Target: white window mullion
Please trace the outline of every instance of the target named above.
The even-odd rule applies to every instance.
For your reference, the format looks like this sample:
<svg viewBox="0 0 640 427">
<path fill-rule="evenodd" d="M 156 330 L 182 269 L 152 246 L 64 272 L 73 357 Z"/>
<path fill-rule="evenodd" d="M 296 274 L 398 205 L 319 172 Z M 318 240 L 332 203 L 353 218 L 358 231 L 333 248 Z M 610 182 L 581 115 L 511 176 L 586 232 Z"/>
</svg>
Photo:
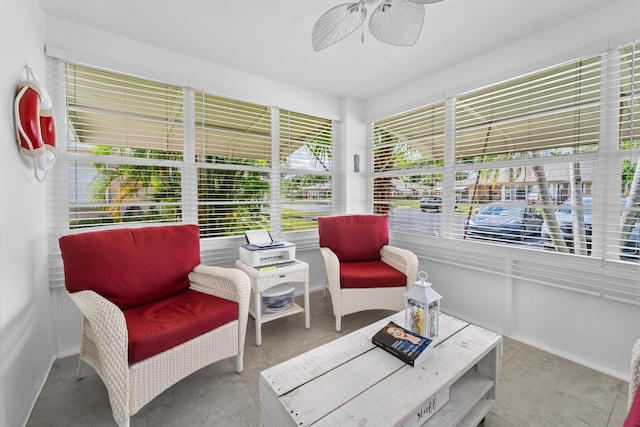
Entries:
<svg viewBox="0 0 640 427">
<path fill-rule="evenodd" d="M 66 150 L 67 145 L 66 136 L 68 132 L 68 123 L 66 119 L 65 86 L 65 62 L 60 59 L 49 57 L 47 61 L 47 87 L 53 103 L 53 108 L 56 127 L 56 163 L 48 175 L 48 251 L 49 281 L 50 287 L 60 287 L 64 285 L 63 265 L 58 240 L 61 236 L 69 231 L 69 211 L 68 158 Z"/>
<path fill-rule="evenodd" d="M 455 137 L 456 115 L 456 98 L 447 98 L 445 101 L 445 123 L 444 164 L 442 184 L 442 193 L 443 197 L 441 233 L 443 237 L 450 238 L 455 238 L 454 224 L 456 204 L 455 165 Z"/>
<path fill-rule="evenodd" d="M 620 98 L 619 62 L 620 58 L 618 49 L 612 49 L 602 54 L 601 73 L 602 71 L 601 86 L 600 119 L 599 154 L 594 165 L 593 231 L 601 230 L 592 234 L 592 256 L 619 259 L 619 210 L 606 209 L 609 206 L 620 207 L 620 193 L 621 185 L 620 160 L 618 154 L 618 136 L 619 120 L 618 105 Z"/>
<path fill-rule="evenodd" d="M 194 89 L 186 87 L 183 95 L 184 101 L 184 146 L 183 157 L 182 180 L 182 208 L 183 222 L 197 224 L 198 220 L 198 193 L 197 170 L 195 159 L 195 128 L 196 124 L 195 111 L 195 93 Z"/>
<path fill-rule="evenodd" d="M 65 61 L 55 58 L 49 58 L 48 64 L 49 68 L 48 86 L 53 104 L 54 115 L 56 126 L 56 164 L 49 174 L 49 212 L 50 250 L 59 251 L 58 242 L 58 237 L 69 230 L 69 200 L 67 143 L 66 136 L 69 132 L 68 123 L 66 116 L 65 93 L 64 77 L 65 73 Z"/>
<path fill-rule="evenodd" d="M 280 147 L 281 142 L 280 133 L 280 109 L 277 107 L 271 107 L 271 162 L 272 166 L 270 174 L 270 186 L 271 190 L 270 211 L 270 222 L 271 232 L 276 236 L 280 235 L 282 231 L 282 220 L 281 216 L 282 202 L 281 198 Z"/>
<path fill-rule="evenodd" d="M 343 134 L 343 121 L 332 120 L 332 157 L 334 165 L 331 184 L 332 191 L 331 196 L 331 200 L 332 210 L 334 214 L 346 214 L 346 161 L 344 160 L 346 156 L 346 145 L 338 141 L 344 141 Z M 368 195 L 372 194 L 372 190 L 368 190 Z M 367 161 L 366 158 L 360 161 Z M 366 206 L 371 206 L 367 202 Z"/>
</svg>

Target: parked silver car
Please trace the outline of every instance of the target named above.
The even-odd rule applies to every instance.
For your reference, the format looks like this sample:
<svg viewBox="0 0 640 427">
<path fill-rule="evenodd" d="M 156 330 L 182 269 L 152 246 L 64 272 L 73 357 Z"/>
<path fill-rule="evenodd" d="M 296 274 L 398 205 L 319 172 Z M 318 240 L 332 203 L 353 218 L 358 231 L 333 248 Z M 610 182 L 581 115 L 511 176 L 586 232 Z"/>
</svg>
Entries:
<svg viewBox="0 0 640 427">
<path fill-rule="evenodd" d="M 521 202 L 493 202 L 484 206 L 474 215 L 470 218 L 467 230 L 467 238 L 484 239 L 499 241 L 519 241 L 523 242 L 532 239 L 539 239 L 543 220 L 542 214 L 536 208 Z"/>
<path fill-rule="evenodd" d="M 554 211 L 563 237 L 568 248 L 573 249 L 573 231 L 572 208 L 572 199 L 567 199 L 559 208 Z M 591 249 L 592 229 L 592 197 L 583 197 L 582 207 L 587 208 L 583 210 L 584 219 L 585 235 L 587 245 L 587 250 L 589 253 Z M 542 228 L 542 236 L 544 248 L 548 250 L 555 250 L 553 243 L 551 239 L 547 223 L 544 221 Z"/>
<path fill-rule="evenodd" d="M 419 203 L 420 208 L 422 212 L 430 212 L 428 211 L 437 212 L 442 212 L 442 197 L 438 195 L 430 195 L 422 198 Z M 457 209 L 458 198 L 456 195 L 455 202 L 455 209 Z"/>
<path fill-rule="evenodd" d="M 571 199 L 567 199 L 555 212 L 560 228 L 563 237 L 568 248 L 573 252 L 573 232 L 572 203 Z M 638 220 L 632 230 L 627 241 L 622 245 L 620 258 L 627 260 L 638 260 L 640 255 L 640 220 Z M 591 253 L 592 231 L 592 197 L 584 197 L 582 205 L 585 208 L 583 212 L 584 216 L 585 239 L 587 246 L 587 254 Z M 548 250 L 555 250 L 546 221 L 542 224 L 542 236 L 544 248 Z M 627 198 L 620 198 L 621 208 L 625 207 Z"/>
</svg>

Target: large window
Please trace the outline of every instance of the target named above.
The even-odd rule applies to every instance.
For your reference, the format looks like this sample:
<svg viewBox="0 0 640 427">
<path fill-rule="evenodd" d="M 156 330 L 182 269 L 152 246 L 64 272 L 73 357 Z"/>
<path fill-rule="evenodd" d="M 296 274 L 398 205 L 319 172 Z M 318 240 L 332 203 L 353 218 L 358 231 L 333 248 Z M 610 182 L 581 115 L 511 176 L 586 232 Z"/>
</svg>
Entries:
<svg viewBox="0 0 640 427">
<path fill-rule="evenodd" d="M 606 246 L 609 252 L 620 253 L 623 259 L 636 261 L 640 260 L 640 169 L 638 165 L 640 158 L 640 43 L 621 48 L 619 55 L 619 59 L 612 64 L 615 73 L 619 73 L 620 82 L 616 93 L 612 95 L 609 104 L 609 110 L 614 112 L 617 133 L 618 163 L 621 173 L 615 176 L 617 182 L 619 176 L 621 200 L 621 208 L 614 215 L 618 214 L 620 218 L 620 229 L 612 229 L 610 233 L 606 234 L 607 242 Z M 620 68 L 615 67 L 619 62 Z"/>
<path fill-rule="evenodd" d="M 374 161 L 374 211 L 389 215 L 391 229 L 452 239 L 601 258 L 614 261 L 637 262 L 640 255 L 640 173 L 636 174 L 638 160 L 640 123 L 638 44 L 548 68 L 541 71 L 458 95 L 415 110 L 374 122 L 372 126 Z"/>
<path fill-rule="evenodd" d="M 271 131 L 271 108 L 245 102 L 241 102 L 199 92 L 195 96 L 196 147 L 195 152 L 198 188 L 197 202 L 198 210 L 198 223 L 203 237 L 214 237 L 239 235 L 250 229 L 270 229 L 270 211 Z"/>
<path fill-rule="evenodd" d="M 316 228 L 318 215 L 331 214 L 331 171 L 333 124 L 331 120 L 238 100 L 146 79 L 59 61 L 52 63 L 53 74 L 64 97 L 68 129 L 58 129 L 67 135 L 64 153 L 58 154 L 62 164 L 68 165 L 64 179 L 56 179 L 56 186 L 66 185 L 65 192 L 56 187 L 57 212 L 66 211 L 66 218 L 57 217 L 53 229 L 63 230 L 132 223 L 198 222 L 202 238 L 239 236 L 249 229 L 264 229 L 277 233 Z"/>
<path fill-rule="evenodd" d="M 319 216 L 326 216 L 332 213 L 331 194 L 332 182 L 331 178 L 332 170 L 332 151 L 333 129 L 331 122 L 308 115 L 297 114 L 291 111 L 279 110 L 280 181 L 279 197 L 276 203 L 282 223 L 281 228 L 287 231 L 301 230 L 312 227 Z"/>
<path fill-rule="evenodd" d="M 65 69 L 66 109 L 68 124 L 67 152 L 69 196 L 68 207 L 70 228 L 90 227 L 129 221 L 167 222 L 180 221 L 182 207 L 181 198 L 182 172 L 179 166 L 183 158 L 184 137 L 183 112 L 183 89 L 174 86 L 68 64 Z"/>
<path fill-rule="evenodd" d="M 403 214 L 409 209 L 419 207 L 419 200 L 424 196 L 442 196 L 442 169 L 444 165 L 445 150 L 444 129 L 445 121 L 444 102 L 427 106 L 411 112 L 376 122 L 373 127 L 374 213 L 396 215 L 391 224 L 407 228 L 416 228 L 414 222 L 422 222 Z M 433 228 L 427 227 L 427 231 L 432 232 Z"/>
</svg>

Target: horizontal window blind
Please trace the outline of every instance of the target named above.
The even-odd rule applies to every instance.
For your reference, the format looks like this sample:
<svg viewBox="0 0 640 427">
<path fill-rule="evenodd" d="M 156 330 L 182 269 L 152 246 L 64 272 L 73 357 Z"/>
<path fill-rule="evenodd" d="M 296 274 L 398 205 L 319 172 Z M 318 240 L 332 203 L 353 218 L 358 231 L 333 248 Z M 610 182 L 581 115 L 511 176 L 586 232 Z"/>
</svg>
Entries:
<svg viewBox="0 0 640 427">
<path fill-rule="evenodd" d="M 640 304 L 640 273 L 637 264 L 624 263 L 620 262 L 606 262 L 604 268 L 602 291 L 603 295 L 607 298 L 615 300 Z"/>
<path fill-rule="evenodd" d="M 282 225 L 282 231 L 296 231 L 317 228 L 317 218 L 323 216 L 332 215 L 331 190 L 331 179 L 330 175 L 296 174 L 286 173 L 281 175 L 281 199 L 280 206 Z"/>
<path fill-rule="evenodd" d="M 594 57 L 547 70 L 510 81 L 458 96 L 456 103 L 456 159 L 458 163 L 497 161 L 510 158 L 527 156 L 530 151 L 537 151 L 547 155 L 556 155 L 597 149 L 599 133 L 600 58 Z"/>
<path fill-rule="evenodd" d="M 266 167 L 271 165 L 271 109 L 265 106 L 221 97 L 199 91 L 195 96 L 195 126 L 196 154 L 198 162 L 225 164 L 241 164 Z"/>
<path fill-rule="evenodd" d="M 331 215 L 332 211 L 332 184 L 331 173 L 333 166 L 333 121 L 326 119 L 302 114 L 282 109 L 279 113 L 279 160 L 281 172 L 279 178 L 279 195 L 275 206 L 280 210 L 281 231 L 297 231 L 317 228 L 317 217 Z"/>
<path fill-rule="evenodd" d="M 69 173 L 72 178 L 69 183 L 69 224 L 71 229 L 129 222 L 176 222 L 181 220 L 181 169 L 174 167 L 150 166 L 131 164 L 103 163 L 90 163 L 72 160 L 69 164 Z"/>
<path fill-rule="evenodd" d="M 564 254 L 555 254 L 524 248 L 517 250 L 505 245 L 490 244 L 490 248 L 483 244 L 459 240 L 427 238 L 423 243 L 412 249 L 417 255 L 426 259 L 515 279 L 523 280 L 547 286 L 598 296 L 603 296 L 603 290 L 607 284 L 607 275 L 613 266 L 608 266 L 605 270 L 599 261 L 589 257 L 580 257 Z"/>
<path fill-rule="evenodd" d="M 444 207 L 442 192 L 442 173 L 435 172 L 416 175 L 403 175 L 395 177 L 388 177 L 374 178 L 374 194 L 376 202 L 376 213 L 387 213 L 389 217 L 389 226 L 392 230 L 437 236 L 441 235 L 441 217 Z"/>
<path fill-rule="evenodd" d="M 65 67 L 65 98 L 69 132 L 66 143 L 68 160 L 69 194 L 69 229 L 132 222 L 174 222 L 182 220 L 182 170 L 179 166 L 182 160 L 184 143 L 184 108 L 182 88 L 166 84 L 83 66 L 67 63 Z"/>
<path fill-rule="evenodd" d="M 201 237 L 217 237 L 243 235 L 247 230 L 258 229 L 270 230 L 270 215 L 271 197 L 270 184 L 272 176 L 270 172 L 272 147 L 271 128 L 271 108 L 248 102 L 233 100 L 201 92 L 195 95 L 196 156 L 198 191 L 198 223 L 201 228 Z"/>
<path fill-rule="evenodd" d="M 73 64 L 66 64 L 66 106 L 69 123 L 69 129 L 73 136 L 68 142 L 68 151 L 80 153 L 93 150 L 94 154 L 131 156 L 148 154 L 158 158 L 174 158 L 181 156 L 183 149 L 183 93 L 182 88 L 166 84 Z"/>
<path fill-rule="evenodd" d="M 442 166 L 444 158 L 444 101 L 407 112 L 394 117 L 378 121 L 373 124 L 373 133 L 374 143 L 373 147 L 374 171 L 379 173 L 392 170 L 413 169 L 424 167 Z"/>
<path fill-rule="evenodd" d="M 328 172 L 332 170 L 331 154 L 332 150 L 332 124 L 331 120 L 281 109 L 279 113 L 280 164 L 283 169 L 312 170 Z"/>
<path fill-rule="evenodd" d="M 640 258 L 640 170 L 637 166 L 640 156 L 640 45 L 632 44 L 621 48 L 617 56 L 612 54 L 608 66 L 613 77 L 617 77 L 619 81 L 606 109 L 614 112 L 613 116 L 617 122 L 617 146 L 618 162 L 611 172 L 617 175 L 610 177 L 612 183 L 620 182 L 620 190 L 621 206 L 617 209 L 612 209 L 608 204 L 605 212 L 611 219 L 612 226 L 606 228 L 604 235 L 606 253 L 610 259 L 620 258 L 624 260 L 637 262 Z"/>
<path fill-rule="evenodd" d="M 441 181 L 442 177 L 440 168 L 444 165 L 445 109 L 443 101 L 372 123 L 373 169 L 374 173 L 373 192 L 374 214 L 387 214 L 395 208 L 417 207 L 421 196 L 442 195 Z M 414 229 L 417 224 L 411 218 L 398 218 L 398 227 L 405 229 Z M 416 175 L 405 173 L 414 170 L 423 170 L 424 174 Z M 396 222 L 391 220 L 390 226 L 395 228 Z"/>
<path fill-rule="evenodd" d="M 640 121 L 638 117 L 640 113 L 640 45 L 634 43 L 633 45 L 625 46 L 620 49 L 619 58 L 613 58 L 610 65 L 613 69 L 619 73 L 619 96 L 612 99 L 612 103 L 609 107 L 618 112 L 619 128 L 619 149 L 624 150 L 638 148 L 637 144 L 637 140 L 640 136 Z"/>
<path fill-rule="evenodd" d="M 270 220 L 269 204 L 270 196 L 269 173 L 245 170 L 198 168 L 198 221 L 202 237 L 216 237 L 242 235 L 248 230 L 257 229 L 270 230 Z"/>
</svg>

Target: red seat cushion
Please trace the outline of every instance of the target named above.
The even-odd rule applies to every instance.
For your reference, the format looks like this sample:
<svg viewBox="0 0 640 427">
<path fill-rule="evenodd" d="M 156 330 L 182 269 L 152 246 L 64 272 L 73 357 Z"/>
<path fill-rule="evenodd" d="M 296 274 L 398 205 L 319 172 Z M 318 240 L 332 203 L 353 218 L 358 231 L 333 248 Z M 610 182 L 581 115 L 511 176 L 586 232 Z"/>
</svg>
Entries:
<svg viewBox="0 0 640 427">
<path fill-rule="evenodd" d="M 628 414 L 622 427 L 640 427 L 640 386 L 636 391 L 636 393 Z"/>
<path fill-rule="evenodd" d="M 167 350 L 234 320 L 238 318 L 238 303 L 189 289 L 187 289 L 169 298 L 124 310 L 124 314 L 127 325 L 129 341 L 129 363 L 135 363 Z"/>
<path fill-rule="evenodd" d="M 382 261 L 368 261 L 364 262 L 352 262 L 340 263 L 340 288 L 364 288 L 387 287 L 399 287 L 406 286 L 407 282 L 407 278 L 405 274 L 388 265 Z"/>
<path fill-rule="evenodd" d="M 381 260 L 380 249 L 388 243 L 388 217 L 380 215 L 346 215 L 342 216 L 318 217 L 319 243 L 320 247 L 328 247 L 336 254 L 340 262 L 370 261 Z"/>
<path fill-rule="evenodd" d="M 64 262 L 65 284 L 69 292 L 92 290 L 106 298 L 122 309 L 144 304 L 170 296 L 189 287 L 188 273 L 200 262 L 199 226 L 186 224 L 96 231 L 64 236 L 59 239 L 62 256 Z"/>
</svg>

